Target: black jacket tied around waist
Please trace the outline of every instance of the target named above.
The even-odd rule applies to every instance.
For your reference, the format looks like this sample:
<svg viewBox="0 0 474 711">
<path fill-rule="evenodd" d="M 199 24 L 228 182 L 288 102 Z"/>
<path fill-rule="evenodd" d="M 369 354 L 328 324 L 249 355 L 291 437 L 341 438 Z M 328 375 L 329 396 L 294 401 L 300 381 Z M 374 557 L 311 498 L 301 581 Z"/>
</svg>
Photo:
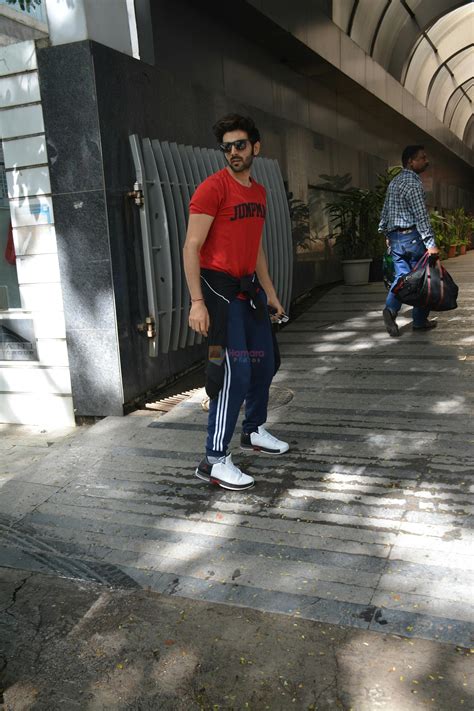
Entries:
<svg viewBox="0 0 474 711">
<path fill-rule="evenodd" d="M 228 311 L 230 303 L 242 293 L 248 297 L 248 306 L 253 312 L 255 318 L 260 321 L 270 318 L 265 302 L 260 296 L 261 288 L 255 273 L 238 278 L 224 272 L 208 269 L 201 269 L 201 281 L 204 300 L 210 316 L 210 326 L 208 336 L 208 350 L 206 368 L 206 381 L 205 386 L 208 396 L 212 399 L 216 398 L 223 386 L 225 370 L 225 357 L 227 342 Z M 275 367 L 274 374 L 280 366 L 280 358 L 278 346 L 273 328 L 272 329 Z"/>
</svg>

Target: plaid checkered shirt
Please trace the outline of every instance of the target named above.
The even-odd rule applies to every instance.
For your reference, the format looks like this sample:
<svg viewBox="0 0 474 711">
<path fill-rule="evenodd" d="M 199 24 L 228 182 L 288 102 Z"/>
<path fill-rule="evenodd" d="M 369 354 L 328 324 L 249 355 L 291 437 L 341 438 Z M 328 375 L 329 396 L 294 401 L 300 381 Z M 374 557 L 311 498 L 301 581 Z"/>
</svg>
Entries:
<svg viewBox="0 0 474 711">
<path fill-rule="evenodd" d="M 420 178 L 413 170 L 404 169 L 389 183 L 379 225 L 379 231 L 387 235 L 397 227 L 402 228 L 407 228 L 415 225 L 427 248 L 436 246 L 434 235 L 425 203 L 425 196 L 422 182 Z"/>
</svg>

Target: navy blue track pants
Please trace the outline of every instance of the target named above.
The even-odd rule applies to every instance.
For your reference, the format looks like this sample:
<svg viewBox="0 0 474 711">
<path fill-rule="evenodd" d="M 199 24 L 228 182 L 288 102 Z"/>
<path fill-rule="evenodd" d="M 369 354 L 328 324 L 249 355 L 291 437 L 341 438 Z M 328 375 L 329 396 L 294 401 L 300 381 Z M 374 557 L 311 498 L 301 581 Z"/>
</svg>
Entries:
<svg viewBox="0 0 474 711">
<path fill-rule="evenodd" d="M 245 416 L 243 422 L 243 432 L 250 433 L 256 431 L 266 420 L 270 385 L 274 374 L 274 354 L 271 321 L 267 318 L 261 321 L 257 320 L 248 301 L 237 298 L 229 304 L 224 383 L 218 397 L 210 401 L 206 450 L 207 456 L 222 456 L 227 453 L 227 448 L 234 432 L 240 409 L 245 399 Z"/>
</svg>

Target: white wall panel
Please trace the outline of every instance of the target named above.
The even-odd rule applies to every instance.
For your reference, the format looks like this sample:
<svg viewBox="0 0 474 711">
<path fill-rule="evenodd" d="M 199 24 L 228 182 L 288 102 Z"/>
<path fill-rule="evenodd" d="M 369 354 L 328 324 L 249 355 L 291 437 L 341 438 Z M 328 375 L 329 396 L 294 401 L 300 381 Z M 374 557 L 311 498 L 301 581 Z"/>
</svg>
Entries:
<svg viewBox="0 0 474 711">
<path fill-rule="evenodd" d="M 23 106 L 4 110 L 1 115 L 1 120 L 0 124 L 2 137 L 3 139 L 36 134 L 44 132 L 44 125 L 43 114 L 41 104 L 33 104 L 29 106 Z"/>
<path fill-rule="evenodd" d="M 11 218 L 13 227 L 19 227 L 32 225 L 49 224 L 54 222 L 52 197 L 40 196 L 38 197 L 29 197 L 22 199 L 10 201 Z"/>
<path fill-rule="evenodd" d="M 0 78 L 0 108 L 15 106 L 21 104 L 26 104 L 40 101 L 40 95 L 38 74 L 35 70 L 35 72 L 6 76 Z"/>
<path fill-rule="evenodd" d="M 47 313 L 43 312 L 30 312 L 34 323 L 34 330 L 36 338 L 41 339 L 62 339 L 66 338 L 66 331 L 64 313 L 59 311 L 51 311 Z"/>
<path fill-rule="evenodd" d="M 42 393 L 0 393 L 0 422 L 6 423 L 29 424 L 43 424 L 62 426 L 75 426 L 72 398 L 67 396 L 49 395 Z"/>
<path fill-rule="evenodd" d="M 35 69 L 37 68 L 37 61 L 34 41 L 31 40 L 0 47 L 0 76 L 2 76 Z"/>
<path fill-rule="evenodd" d="M 60 278 L 47 154 L 34 41 L 0 48 L 0 121 L 13 235 L 17 257 L 16 262 L 22 309 L 3 312 L 2 321 L 15 327 L 19 334 L 36 344 L 38 361 L 3 361 L 0 365 L 0 422 L 24 424 L 71 426 L 75 425 Z M 30 333 L 28 324 L 33 321 L 34 335 Z"/>
<path fill-rule="evenodd" d="M 7 169 L 28 166 L 38 165 L 47 163 L 47 158 L 46 141 L 44 135 L 21 139 L 5 141 L 3 145 L 5 166 Z"/>
<path fill-rule="evenodd" d="M 57 339 L 37 339 L 37 350 L 39 362 L 43 365 L 56 366 L 68 366 L 67 344 L 65 340 Z"/>
<path fill-rule="evenodd" d="M 42 166 L 38 167 L 32 168 L 15 169 L 6 173 L 8 192 L 9 199 L 15 199 L 30 196 L 42 195 L 51 193 L 51 188 L 49 170 L 47 166 Z"/>
<path fill-rule="evenodd" d="M 54 253 L 47 255 L 33 255 L 17 257 L 16 263 L 18 276 L 18 280 L 19 284 L 36 283 L 49 283 L 60 282 L 60 276 L 58 258 Z"/>
<path fill-rule="evenodd" d="M 30 365 L 22 367 L 18 365 L 10 366 L 0 366 L 0 392 L 4 393 L 8 392 L 61 394 L 71 395 L 71 383 L 68 367 L 62 367 L 40 368 Z"/>
<path fill-rule="evenodd" d="M 60 283 L 50 284 L 43 284 L 37 283 L 22 285 L 21 291 L 22 308 L 28 311 L 44 311 L 48 313 L 51 311 L 63 311 L 63 303 Z"/>
<path fill-rule="evenodd" d="M 76 0 L 72 1 L 45 0 L 48 15 L 50 39 L 53 45 L 57 45 L 90 39 L 132 56 L 132 47 L 128 13 L 126 0 Z"/>
<path fill-rule="evenodd" d="M 29 226 L 13 229 L 13 233 L 16 255 L 57 253 L 57 247 L 55 230 L 52 225 L 42 225 L 34 226 Z"/>
</svg>

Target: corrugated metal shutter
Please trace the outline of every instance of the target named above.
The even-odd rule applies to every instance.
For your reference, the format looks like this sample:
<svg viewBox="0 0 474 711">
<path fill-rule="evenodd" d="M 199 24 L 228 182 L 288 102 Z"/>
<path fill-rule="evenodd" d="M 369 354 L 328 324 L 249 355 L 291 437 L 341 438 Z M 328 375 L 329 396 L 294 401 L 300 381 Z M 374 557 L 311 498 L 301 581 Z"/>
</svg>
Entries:
<svg viewBox="0 0 474 711">
<path fill-rule="evenodd" d="M 150 355 L 177 350 L 200 342 L 202 338 L 188 327 L 189 297 L 183 268 L 182 249 L 185 241 L 189 201 L 196 187 L 209 176 L 227 165 L 224 157 L 219 150 L 187 146 L 131 135 L 130 140 L 137 180 L 143 192 L 144 200 L 140 212 L 149 312 L 156 322 L 157 336 L 150 345 Z M 290 218 L 286 194 L 278 161 L 259 157 L 254 160 L 252 172 L 256 180 L 265 186 L 267 193 L 267 216 L 263 237 L 271 276 L 283 305 L 288 312 L 292 285 L 293 255 Z"/>
</svg>

